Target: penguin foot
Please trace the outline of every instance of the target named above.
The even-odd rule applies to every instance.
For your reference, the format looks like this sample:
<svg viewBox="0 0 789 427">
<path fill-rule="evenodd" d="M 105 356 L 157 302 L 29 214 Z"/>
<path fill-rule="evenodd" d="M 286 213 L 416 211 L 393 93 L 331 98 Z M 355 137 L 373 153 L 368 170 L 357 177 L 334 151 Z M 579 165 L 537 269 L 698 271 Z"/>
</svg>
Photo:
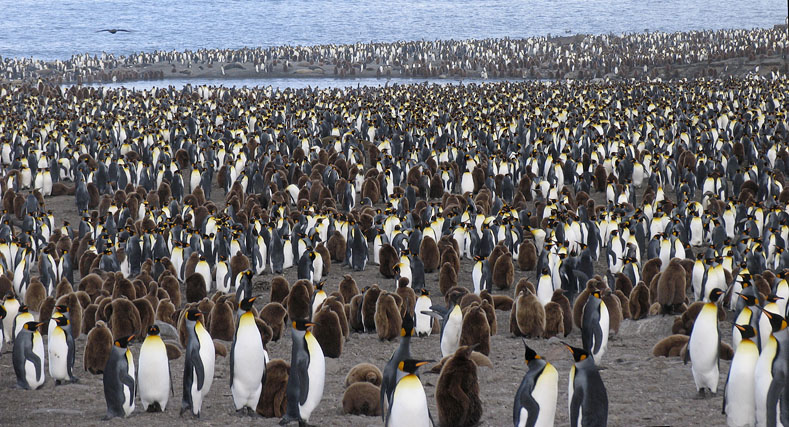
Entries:
<svg viewBox="0 0 789 427">
<path fill-rule="evenodd" d="M 62 384 L 61 381 L 62 380 L 55 380 L 55 386 L 58 386 Z"/>
<path fill-rule="evenodd" d="M 70 380 L 71 383 L 79 383 L 79 378 L 75 377 L 72 377 Z"/>
<path fill-rule="evenodd" d="M 238 409 L 235 411 L 235 415 L 238 417 L 243 417 L 247 415 L 247 408 L 245 407 L 240 408 L 242 409 Z"/>
<path fill-rule="evenodd" d="M 286 425 L 292 422 L 292 421 L 296 421 L 296 419 L 286 414 L 287 415 L 283 416 L 281 420 L 279 421 L 279 425 Z M 301 420 L 298 421 L 301 423 Z"/>
</svg>

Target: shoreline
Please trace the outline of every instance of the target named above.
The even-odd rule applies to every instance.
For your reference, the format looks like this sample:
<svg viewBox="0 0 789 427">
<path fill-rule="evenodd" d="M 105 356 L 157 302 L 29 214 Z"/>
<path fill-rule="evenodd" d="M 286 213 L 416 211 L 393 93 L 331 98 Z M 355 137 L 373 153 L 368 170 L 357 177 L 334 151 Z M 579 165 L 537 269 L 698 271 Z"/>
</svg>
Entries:
<svg viewBox="0 0 789 427">
<path fill-rule="evenodd" d="M 0 84 L 30 84 L 40 80 L 52 84 L 91 84 L 145 81 L 165 81 L 169 79 L 239 79 L 364 78 L 421 78 L 454 80 L 471 79 L 579 80 L 678 79 L 740 77 L 752 74 L 789 73 L 789 61 L 786 57 L 787 35 L 783 28 L 777 26 L 770 29 L 736 30 L 672 33 L 639 33 L 620 35 L 580 35 L 518 39 L 504 39 L 397 42 L 328 46 L 285 46 L 270 48 L 139 53 L 127 56 L 104 55 L 100 56 L 76 55 L 65 61 L 47 61 L 19 58 L 1 59 Z"/>
</svg>

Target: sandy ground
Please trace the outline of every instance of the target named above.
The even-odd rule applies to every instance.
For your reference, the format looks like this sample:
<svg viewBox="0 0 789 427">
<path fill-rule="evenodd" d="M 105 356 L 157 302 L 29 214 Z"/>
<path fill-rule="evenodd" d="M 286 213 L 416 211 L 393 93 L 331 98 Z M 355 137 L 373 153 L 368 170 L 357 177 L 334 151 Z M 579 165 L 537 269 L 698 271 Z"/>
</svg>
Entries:
<svg viewBox="0 0 789 427">
<path fill-rule="evenodd" d="M 663 337 L 670 335 L 673 316 L 656 316 L 635 322 L 625 319 L 618 334 L 610 339 L 607 353 L 603 357 L 601 374 L 609 395 L 609 426 L 693 425 L 724 425 L 726 416 L 721 415 L 722 397 L 729 362 L 721 361 L 718 397 L 698 400 L 690 368 L 677 359 L 656 358 L 651 355 L 652 346 Z M 77 340 L 77 354 L 74 372 L 80 379 L 79 383 L 55 387 L 54 382 L 49 376 L 42 389 L 31 391 L 16 389 L 10 346 L 5 344 L 0 360 L 0 425 L 49 425 L 54 421 L 64 425 L 99 425 L 106 411 L 101 375 L 92 375 L 83 369 L 83 352 L 87 336 L 83 335 Z M 491 338 L 491 360 L 495 368 L 479 368 L 478 373 L 484 412 L 481 425 L 490 426 L 511 425 L 514 395 L 526 370 L 521 340 L 509 334 L 509 312 L 497 311 L 498 333 Z M 309 420 L 316 425 L 382 425 L 380 418 L 343 415 L 341 404 L 346 373 L 356 364 L 369 361 L 382 369 L 398 342 L 380 342 L 375 334 L 352 333 L 339 359 L 326 359 L 326 380 L 322 402 Z M 229 385 L 229 359 L 217 356 L 214 383 L 203 405 L 201 424 L 220 425 L 231 423 L 252 423 L 252 419 L 235 416 Z M 191 414 L 179 419 L 184 358 L 170 361 L 174 391 L 165 413 L 145 414 L 139 407 L 129 418 L 111 420 L 111 425 L 163 425 L 193 423 Z M 570 353 L 555 339 L 528 340 L 529 345 L 558 368 L 560 373 L 556 425 L 569 424 L 567 396 L 568 375 L 572 360 Z M 441 356 L 438 335 L 412 339 L 412 355 L 416 358 L 440 360 Z M 71 196 L 47 199 L 47 207 L 55 210 L 57 225 L 67 218 L 77 225 L 76 210 Z M 369 265 L 366 271 L 352 273 L 359 286 L 380 283 L 385 290 L 393 287 L 392 281 L 381 276 L 376 266 Z M 291 359 L 291 336 L 285 333 L 280 341 L 268 343 L 267 349 L 271 358 Z M 254 293 L 261 296 L 255 304 L 259 308 L 269 301 L 269 282 L 273 275 L 268 271 L 255 280 Z M 437 374 L 423 373 L 422 377 L 433 416 L 437 418 L 434 395 L 438 378 Z M 327 278 L 327 294 L 336 290 L 343 275 L 352 271 L 334 264 Z M 435 302 L 439 302 L 438 273 L 426 274 L 426 282 Z M 471 287 L 471 262 L 463 261 L 459 275 L 460 285 Z M 580 332 L 576 328 L 565 340 L 580 347 Z M 730 323 L 720 323 L 724 339 L 730 341 Z M 533 272 L 516 271 L 515 282 L 524 275 L 536 283 Z M 274 425 L 280 420 L 258 418 L 254 424 Z M 296 280 L 296 269 L 289 269 L 285 277 L 292 283 Z M 131 345 L 136 361 L 140 343 Z M 511 289 L 494 293 L 513 294 Z M 602 264 L 595 268 L 600 273 Z"/>
</svg>

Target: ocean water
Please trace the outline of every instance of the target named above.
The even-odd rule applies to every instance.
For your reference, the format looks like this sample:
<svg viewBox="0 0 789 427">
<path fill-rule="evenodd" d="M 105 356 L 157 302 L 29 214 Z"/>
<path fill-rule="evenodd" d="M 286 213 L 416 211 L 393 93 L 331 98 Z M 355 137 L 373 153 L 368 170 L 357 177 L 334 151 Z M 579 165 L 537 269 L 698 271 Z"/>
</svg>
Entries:
<svg viewBox="0 0 789 427">
<path fill-rule="evenodd" d="M 648 31 L 768 27 L 785 22 L 787 10 L 783 0 L 482 0 L 475 1 L 359 0 L 223 0 L 60 0 L 52 2 L 23 0 L 1 0 L 0 55 L 6 57 L 31 57 L 43 59 L 64 59 L 79 53 L 102 53 L 127 54 L 140 51 L 254 47 L 293 44 L 303 45 L 378 41 L 452 39 L 503 37 L 516 38 L 548 34 L 561 35 L 579 33 L 624 33 Z M 114 34 L 96 31 L 114 28 L 131 30 Z"/>
</svg>

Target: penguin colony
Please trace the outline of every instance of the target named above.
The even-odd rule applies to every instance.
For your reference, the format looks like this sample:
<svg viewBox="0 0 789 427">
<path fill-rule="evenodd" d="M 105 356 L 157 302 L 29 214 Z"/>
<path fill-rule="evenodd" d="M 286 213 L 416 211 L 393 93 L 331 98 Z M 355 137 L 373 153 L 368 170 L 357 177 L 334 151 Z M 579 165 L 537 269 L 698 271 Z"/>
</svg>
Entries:
<svg viewBox="0 0 789 427">
<path fill-rule="evenodd" d="M 560 410 L 576 425 L 605 425 L 608 418 L 608 394 L 598 366 L 617 356 L 608 344 L 626 317 L 636 320 L 655 315 L 676 315 L 675 334 L 655 349 L 683 358 L 701 396 L 726 390 L 723 407 L 731 425 L 772 424 L 783 412 L 786 348 L 787 251 L 789 190 L 783 189 L 789 166 L 786 79 L 745 79 L 618 83 L 503 83 L 465 86 L 420 86 L 319 90 L 230 89 L 209 87 L 139 91 L 80 88 L 0 86 L 0 107 L 6 112 L 0 138 L 2 209 L 0 242 L 3 342 L 10 347 L 18 387 L 38 390 L 50 375 L 56 384 L 78 382 L 77 371 L 102 374 L 107 418 L 130 416 L 139 402 L 145 412 L 167 411 L 172 390 L 181 386 L 181 416 L 206 416 L 205 397 L 226 392 L 239 414 L 260 414 L 302 424 L 315 421 L 326 383 L 344 381 L 326 376 L 326 357 L 341 357 L 345 341 L 368 333 L 395 349 L 380 375 L 355 374 L 338 408 L 381 418 L 388 425 L 474 425 L 485 418 L 477 368 L 497 363 L 490 341 L 528 337 L 522 383 L 512 389 L 514 425 L 551 425 Z M 566 406 L 557 403 L 558 370 L 529 346 L 553 335 L 565 340 L 572 357 Z M 418 369 L 441 356 L 434 396 L 427 393 Z M 71 223 L 46 206 L 55 197 L 72 199 L 78 215 Z M 267 343 L 290 336 L 292 353 L 268 355 Z M 411 342 L 439 335 L 429 354 L 412 354 Z M 182 384 L 172 384 L 169 361 L 183 357 Z M 719 359 L 733 359 L 726 384 L 718 384 Z M 230 365 L 230 381 L 214 384 L 218 364 Z M 377 283 L 357 283 L 360 272 L 377 270 Z M 83 370 L 75 369 L 75 344 L 84 346 Z M 496 331 L 499 315 L 509 316 L 509 333 Z M 720 328 L 728 311 L 735 312 L 736 326 Z M 341 270 L 342 281 L 326 282 L 330 269 Z M 262 280 L 270 282 L 268 304 L 264 301 Z M 721 344 L 732 330 L 732 347 Z"/>
<path fill-rule="evenodd" d="M 518 78 L 540 79 L 659 78 L 742 76 L 753 70 L 763 56 L 778 58 L 777 65 L 763 68 L 762 73 L 787 70 L 778 57 L 783 52 L 787 34 L 780 28 L 764 29 L 734 29 L 669 33 L 649 32 L 620 35 L 576 35 L 565 37 L 534 37 L 522 39 L 503 39 L 416 41 L 385 43 L 358 43 L 350 45 L 282 46 L 264 48 L 222 49 L 201 49 L 193 51 L 168 51 L 142 52 L 126 56 L 78 54 L 64 60 L 45 61 L 31 58 L 0 58 L 0 79 L 34 82 L 41 77 L 53 84 L 115 82 L 197 77 L 303 77 L 330 76 L 345 77 Z"/>
</svg>

